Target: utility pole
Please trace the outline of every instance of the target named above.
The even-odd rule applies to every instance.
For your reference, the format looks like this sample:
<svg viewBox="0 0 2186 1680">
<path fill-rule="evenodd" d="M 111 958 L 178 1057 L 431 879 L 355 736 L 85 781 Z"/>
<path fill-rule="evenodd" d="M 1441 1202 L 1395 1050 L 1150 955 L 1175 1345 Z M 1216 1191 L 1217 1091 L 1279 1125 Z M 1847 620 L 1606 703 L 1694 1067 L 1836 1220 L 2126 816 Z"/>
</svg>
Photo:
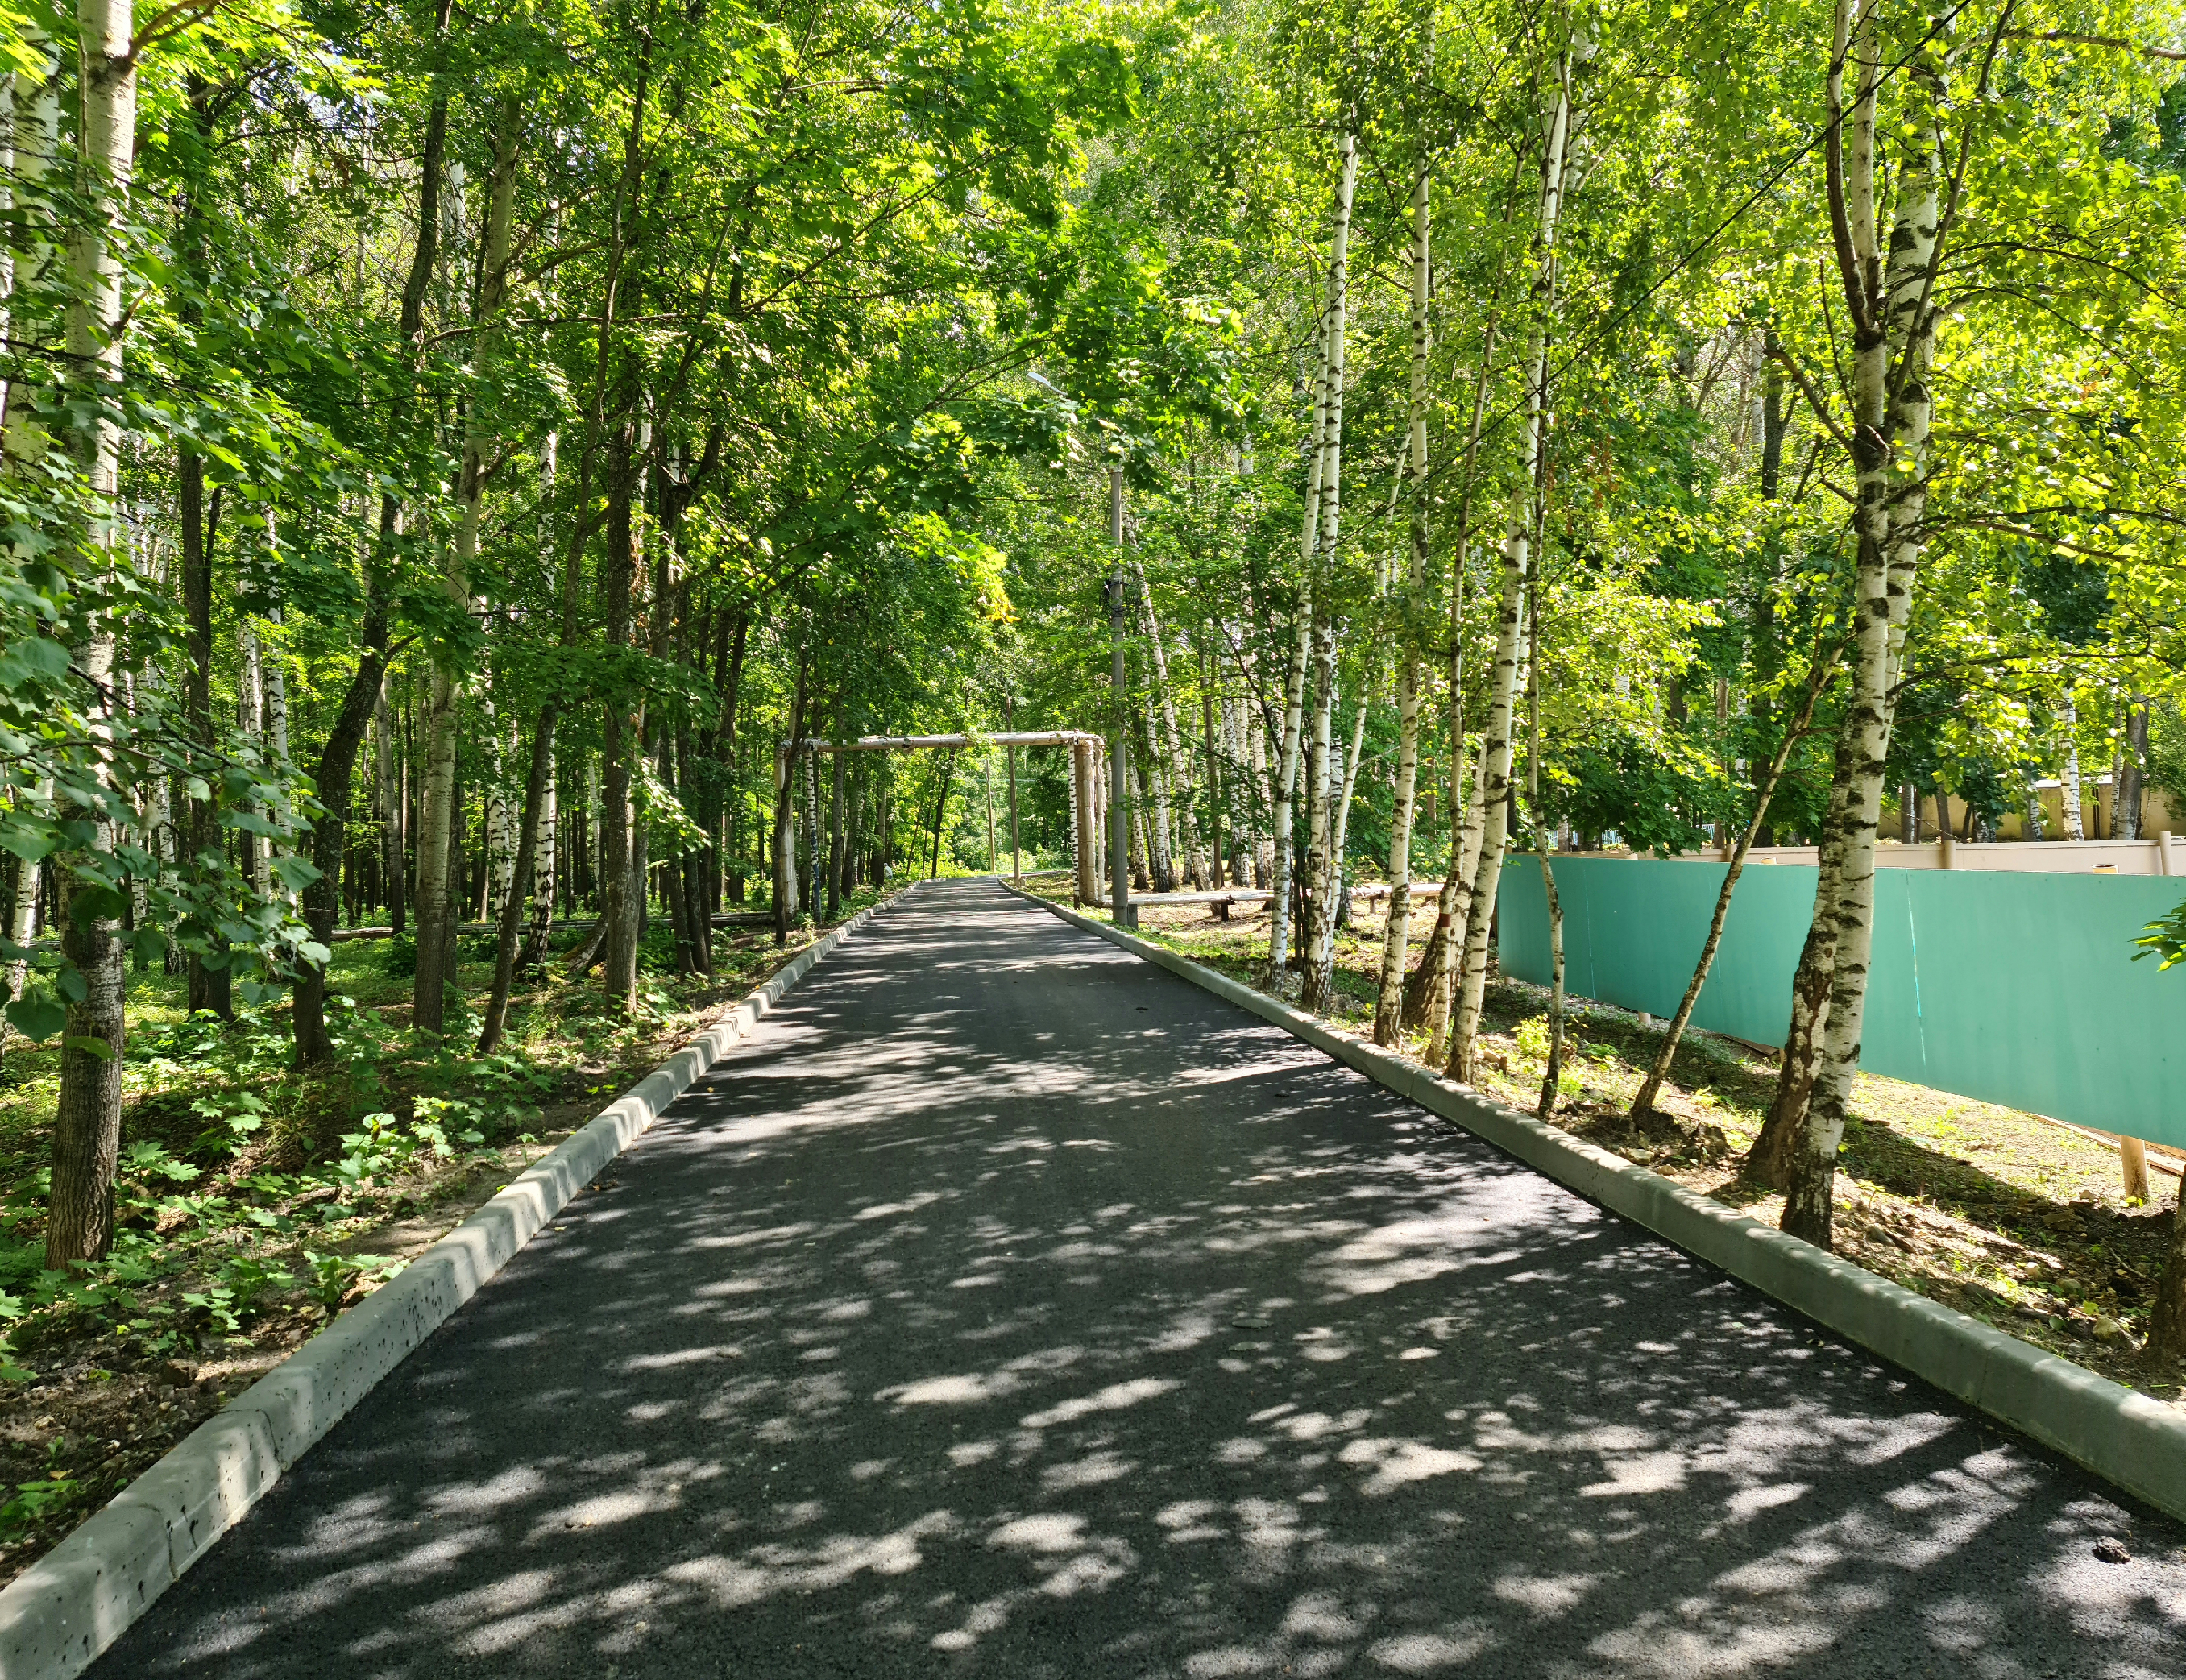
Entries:
<svg viewBox="0 0 2186 1680">
<path fill-rule="evenodd" d="M 1129 840 L 1126 752 L 1128 702 L 1124 641 L 1126 624 L 1126 577 L 1123 563 L 1123 478 L 1120 464 L 1109 469 L 1110 540 L 1117 552 L 1116 567 L 1107 584 L 1112 640 L 1115 727 L 1110 753 L 1111 789 L 1111 908 L 1114 926 L 1136 928 L 1136 913 L 1129 899 Z"/>
</svg>

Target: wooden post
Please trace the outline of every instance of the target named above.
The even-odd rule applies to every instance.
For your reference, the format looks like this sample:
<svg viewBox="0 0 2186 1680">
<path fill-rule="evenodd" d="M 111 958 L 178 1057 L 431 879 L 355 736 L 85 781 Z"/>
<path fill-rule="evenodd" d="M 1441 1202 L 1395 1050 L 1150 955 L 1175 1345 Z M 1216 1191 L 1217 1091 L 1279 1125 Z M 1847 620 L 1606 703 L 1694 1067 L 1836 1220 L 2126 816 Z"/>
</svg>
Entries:
<svg viewBox="0 0 2186 1680">
<path fill-rule="evenodd" d="M 991 794 L 991 759 L 983 762 L 983 800 L 989 854 L 989 874 L 998 873 L 994 820 Z"/>
<path fill-rule="evenodd" d="M 1009 834 L 1013 859 L 1013 883 L 1022 887 L 1022 865 L 1017 811 L 1016 744 L 1013 741 L 1007 748 L 1008 802 Z M 1014 701 L 1006 698 L 1006 729 L 1014 730 Z"/>
<path fill-rule="evenodd" d="M 1074 779 L 1077 790 L 1076 840 L 1078 895 L 1081 904 L 1092 905 L 1099 897 L 1098 849 L 1101 842 L 1095 799 L 1096 771 L 1091 743 L 1080 740 L 1071 743 Z"/>
<path fill-rule="evenodd" d="M 2120 1135 L 2119 1142 L 2124 1191 L 2128 1199 L 2137 1199 L 2145 1205 L 2149 1201 L 2150 1192 L 2145 1146 L 2142 1140 Z"/>
<path fill-rule="evenodd" d="M 1070 763 L 1067 800 L 1070 821 L 1070 861 L 1073 906 L 1083 907 L 1084 901 L 1082 889 L 1084 875 L 1082 858 L 1085 835 L 1085 816 L 1081 807 L 1083 779 L 1079 769 L 1078 745 L 1073 743 L 1069 745 Z"/>
</svg>

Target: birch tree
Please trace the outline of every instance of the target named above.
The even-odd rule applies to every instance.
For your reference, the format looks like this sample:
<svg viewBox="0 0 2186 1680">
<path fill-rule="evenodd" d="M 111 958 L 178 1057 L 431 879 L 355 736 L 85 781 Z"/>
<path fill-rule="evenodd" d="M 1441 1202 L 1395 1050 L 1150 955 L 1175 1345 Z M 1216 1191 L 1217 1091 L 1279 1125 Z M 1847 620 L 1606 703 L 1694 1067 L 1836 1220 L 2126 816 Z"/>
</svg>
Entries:
<svg viewBox="0 0 2186 1680">
<path fill-rule="evenodd" d="M 1772 1120 L 1793 1134 L 1783 1228 L 1824 1247 L 1831 1243 L 1834 1171 L 1859 1047 L 1872 941 L 1874 857 L 1894 700 L 1923 543 L 1935 325 L 1932 295 L 1942 241 L 1946 178 L 1937 106 L 1941 86 L 1929 69 L 1913 77 L 1903 119 L 1895 209 L 1885 235 L 1877 157 L 1883 47 L 1874 8 L 1840 0 L 1828 87 L 1828 168 L 1832 239 L 1853 339 L 1848 446 L 1856 475 L 1854 577 L 1847 710 L 1840 732 L 1813 924 L 1794 984 L 1794 1008 Z"/>
<path fill-rule="evenodd" d="M 1496 652 L 1490 670 L 1481 760 L 1481 840 L 1458 979 L 1453 988 L 1453 1016 L 1447 1067 L 1450 1078 L 1469 1083 L 1485 993 L 1489 916 L 1484 912 L 1496 902 L 1504 859 L 1513 788 L 1513 734 L 1522 607 L 1530 573 L 1533 506 L 1548 433 L 1548 357 L 1557 280 L 1557 245 L 1572 125 L 1575 68 L 1591 56 L 1592 41 L 1575 30 L 1555 58 L 1544 130 L 1540 193 L 1534 240 L 1525 379 L 1525 427 L 1517 483 L 1511 493 L 1508 530 L 1503 545 Z"/>
<path fill-rule="evenodd" d="M 1399 740 L 1387 866 L 1390 890 L 1374 1027 L 1374 1042 L 1388 1047 L 1401 1039 L 1405 979 L 1411 923 L 1411 840 L 1419 757 L 1421 665 L 1414 620 L 1425 591 L 1429 544 L 1428 470 L 1428 379 L 1432 277 L 1430 173 L 1424 159 L 1415 176 L 1412 207 L 1410 344 L 1411 361 L 1407 426 L 1407 563 L 1396 613 L 1399 640 L 1396 687 Z"/>
</svg>

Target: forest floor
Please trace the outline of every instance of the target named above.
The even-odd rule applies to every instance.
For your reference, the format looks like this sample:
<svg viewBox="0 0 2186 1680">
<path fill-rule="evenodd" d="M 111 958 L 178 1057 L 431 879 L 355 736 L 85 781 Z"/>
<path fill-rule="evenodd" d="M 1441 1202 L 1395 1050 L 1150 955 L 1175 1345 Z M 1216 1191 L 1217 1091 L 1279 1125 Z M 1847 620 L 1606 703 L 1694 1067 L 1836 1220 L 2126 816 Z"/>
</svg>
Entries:
<svg viewBox="0 0 2186 1680">
<path fill-rule="evenodd" d="M 2175 1401 L 2186 1397 L 2175 1374 L 2153 1383 L 2140 1356 L 2178 1189 L 2179 1156 L 2150 1148 L 2151 1206 L 2126 1199 L 2116 1145 L 2029 1114 L 1864 1073 L 1857 1075 L 1836 1185 L 1836 1251 L 1872 1271 L 2120 1382 Z M 1774 1053 L 1697 1029 L 1686 1033 L 1657 1107 L 1664 1121 L 1635 1129 L 1626 1113 L 1661 1042 L 1665 1023 L 1614 1005 L 1571 998 L 1557 1125 L 1773 1227 L 1783 1199 L 1739 1171 L 1773 1092 Z M 1492 972 L 1484 1012 L 1478 1089 L 1512 1107 L 1537 1113 L 1547 1064 L 1547 990 Z M 1235 906 L 1225 921 L 1209 906 L 1140 906 L 1139 932 L 1244 983 L 1257 983 L 1270 936 L 1266 906 Z M 1379 911 L 1359 913 L 1338 938 L 1335 1025 L 1371 1035 L 1385 921 Z M 1067 879 L 1027 880 L 1027 888 L 1067 903 Z M 1434 918 L 1428 901 L 1413 942 L 1419 951 Z M 1415 1061 L 1425 1049 L 1424 1034 L 1401 1047 Z"/>
<path fill-rule="evenodd" d="M 181 982 L 152 972 L 131 978 L 117 1241 L 111 1257 L 78 1276 L 44 1271 L 42 1227 L 58 1050 L 14 1041 L 0 1062 L 0 1583 L 5 1583 L 342 1309 L 375 1288 L 799 952 L 833 922 L 798 932 L 781 948 L 763 926 L 717 929 L 713 977 L 677 977 L 663 931 L 649 934 L 641 963 L 639 1012 L 625 1018 L 608 1009 L 596 980 L 570 974 L 562 960 L 582 935 L 565 929 L 546 971 L 519 979 L 503 1053 L 475 1058 L 475 1005 L 490 990 L 493 946 L 485 935 L 463 939 L 457 986 L 464 1001 L 438 1041 L 408 1029 L 414 944 L 405 938 L 335 944 L 331 980 L 342 1064 L 331 1075 L 304 1079 L 293 1071 L 285 1007 L 239 1012 L 232 1026 L 183 1016 Z M 844 906 L 845 918 L 879 896 L 868 889 Z"/>
</svg>

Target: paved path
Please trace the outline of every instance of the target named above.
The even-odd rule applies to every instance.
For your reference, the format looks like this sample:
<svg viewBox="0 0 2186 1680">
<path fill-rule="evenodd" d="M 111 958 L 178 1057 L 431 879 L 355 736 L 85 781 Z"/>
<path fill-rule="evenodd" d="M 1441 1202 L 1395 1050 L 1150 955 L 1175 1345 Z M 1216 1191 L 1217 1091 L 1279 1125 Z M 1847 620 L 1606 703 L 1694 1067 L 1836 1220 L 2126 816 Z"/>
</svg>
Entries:
<svg viewBox="0 0 2186 1680">
<path fill-rule="evenodd" d="M 825 961 L 773 1017 L 341 1426 L 104 1661 L 97 1676 L 494 1677 L 1374 1675 L 2116 1676 L 2186 1674 L 2186 1536 L 1946 1401 L 1248 1016 L 980 882 L 924 888 Z M 2137 1561 L 2106 1565 L 2090 1550 L 2122 1536 Z"/>
</svg>

